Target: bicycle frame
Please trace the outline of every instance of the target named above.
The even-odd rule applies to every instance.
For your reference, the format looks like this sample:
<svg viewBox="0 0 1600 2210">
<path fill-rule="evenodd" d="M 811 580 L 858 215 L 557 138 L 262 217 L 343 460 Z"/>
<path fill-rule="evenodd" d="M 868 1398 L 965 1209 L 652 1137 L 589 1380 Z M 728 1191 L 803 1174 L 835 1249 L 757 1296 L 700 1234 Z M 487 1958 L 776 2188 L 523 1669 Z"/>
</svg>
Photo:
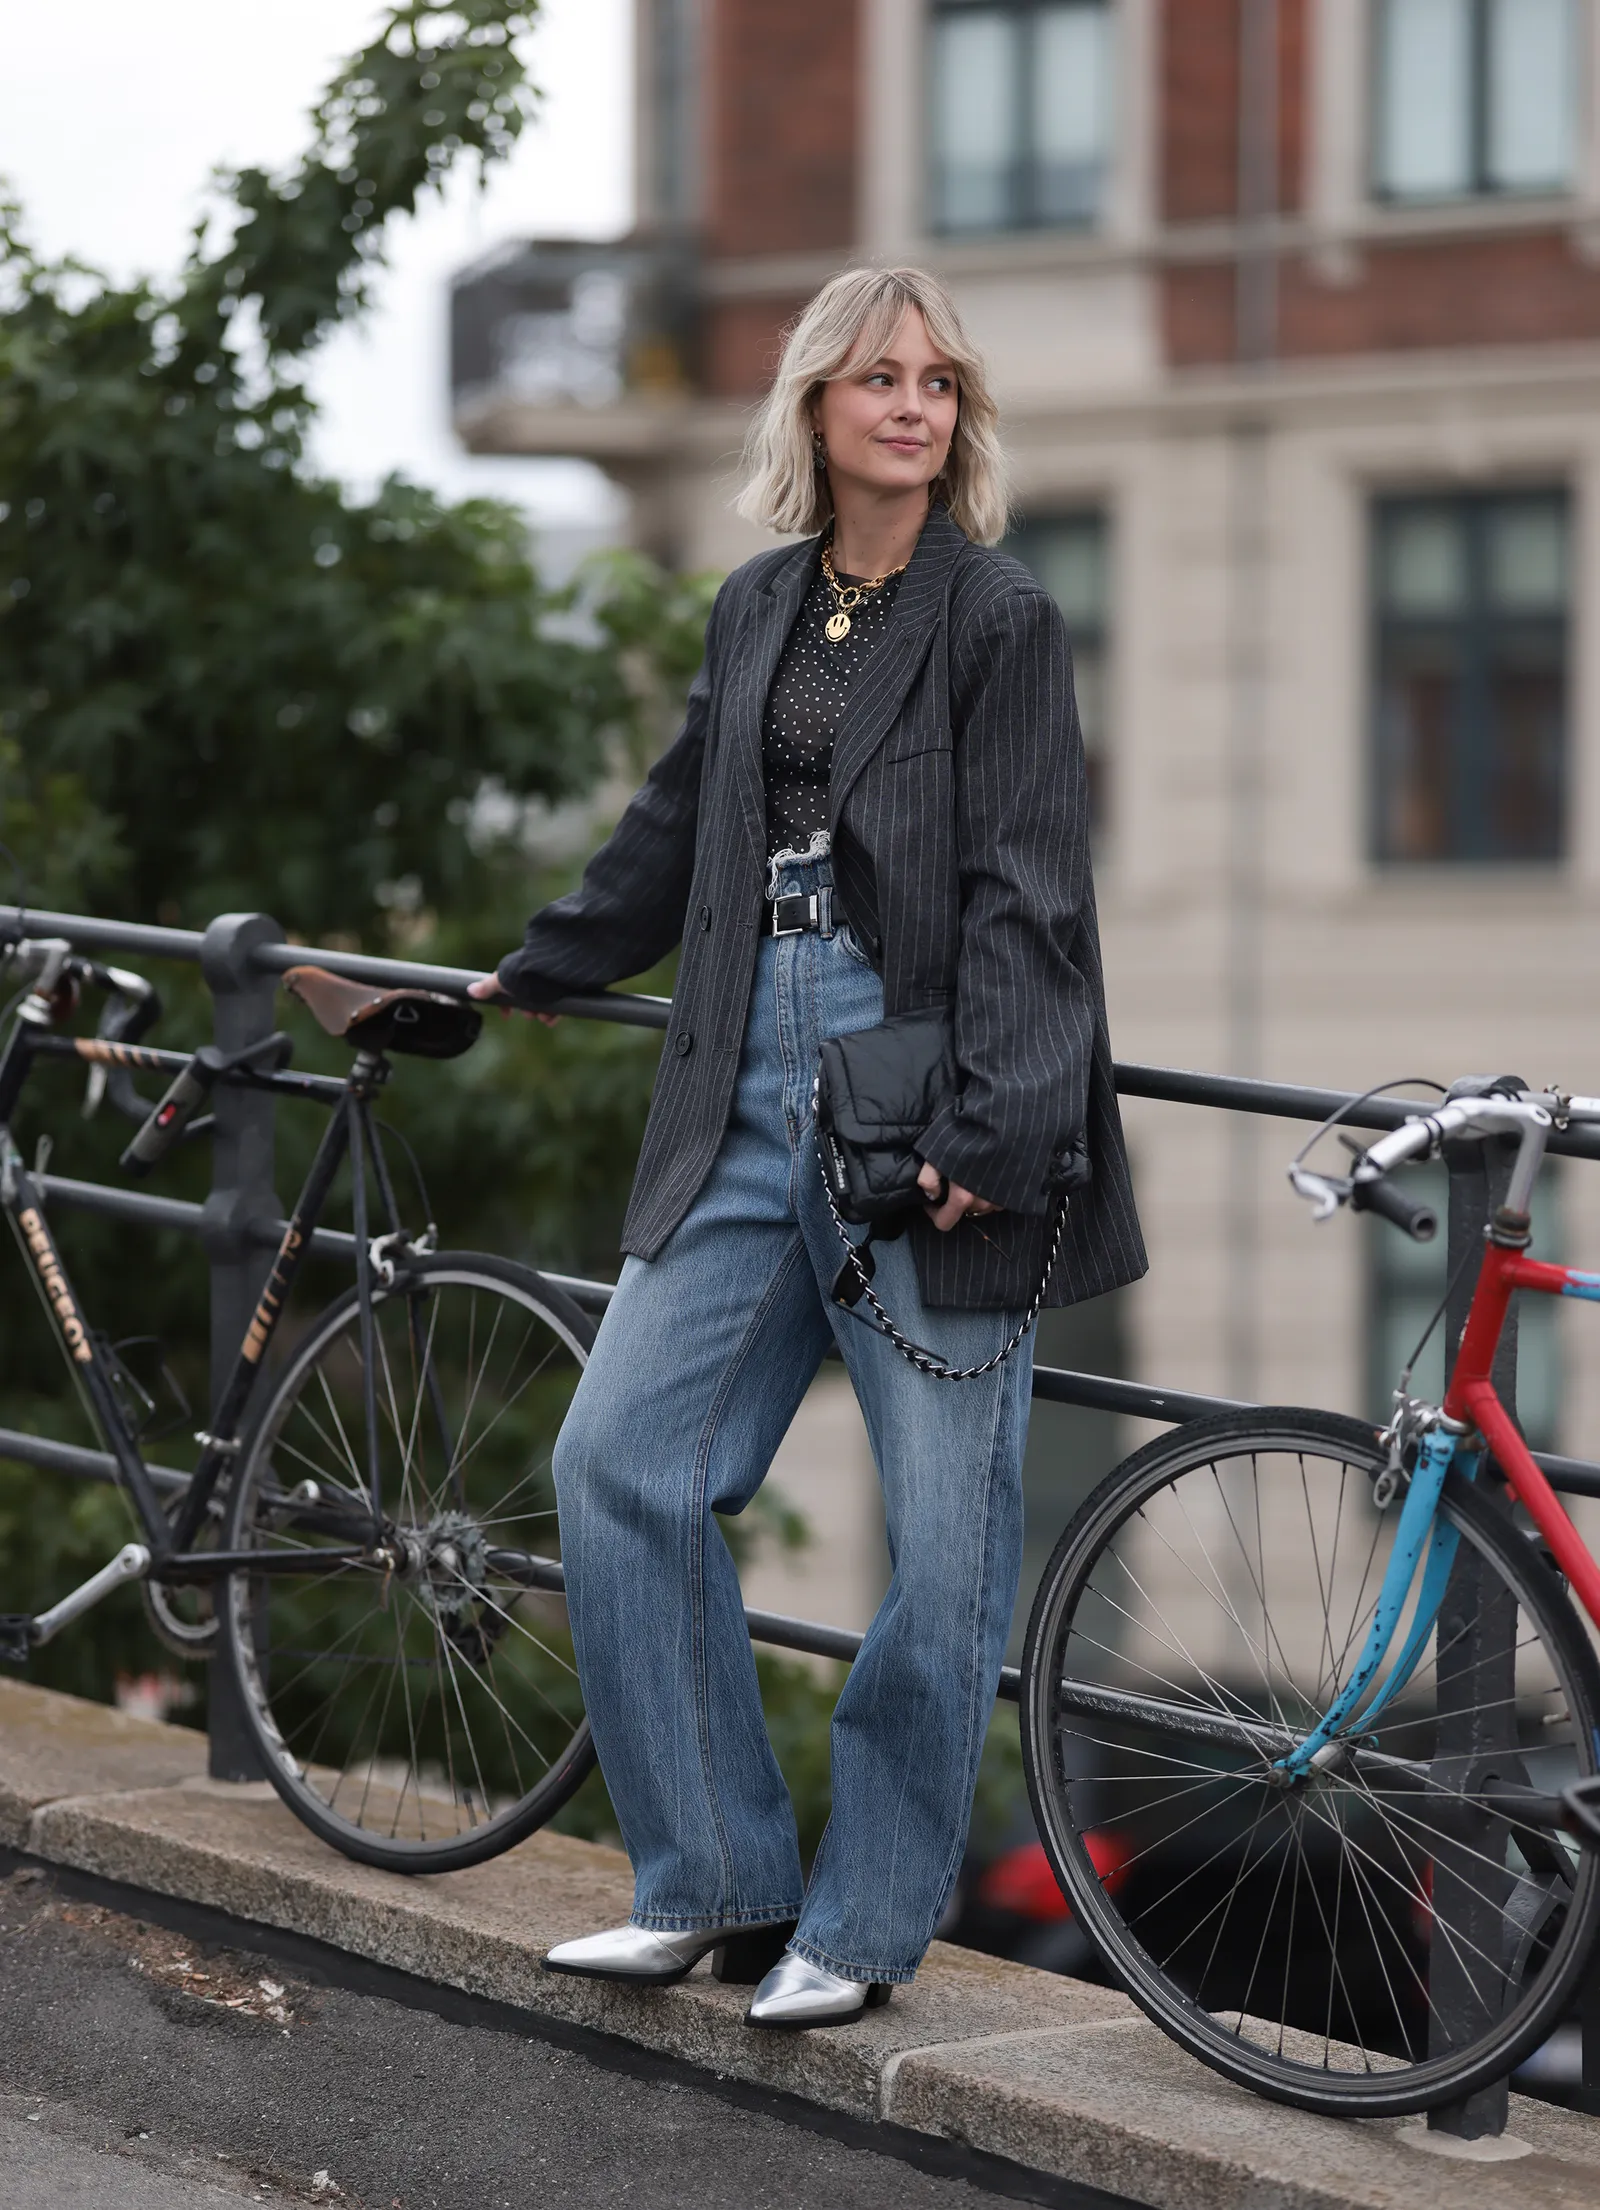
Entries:
<svg viewBox="0 0 1600 2210">
<path fill-rule="evenodd" d="M 128 1551 L 54 1609 L 50 1633 L 125 1579 L 147 1573 L 164 1581 L 212 1582 L 237 1569 L 276 1571 L 337 1571 L 370 1553 L 383 1534 L 372 1345 L 372 1276 L 365 1166 L 370 1155 L 391 1228 L 399 1230 L 395 1197 L 381 1150 L 371 1137 L 369 1102 L 388 1072 L 378 1055 L 361 1052 L 347 1080 L 242 1070 L 223 1079 L 334 1103 L 332 1114 L 213 1412 L 211 1426 L 197 1435 L 202 1454 L 173 1518 L 167 1516 L 113 1382 L 109 1343 L 90 1326 L 47 1222 L 44 1190 L 25 1166 L 10 1133 L 10 1118 L 36 1056 L 70 1056 L 96 1064 L 176 1072 L 189 1065 L 189 1055 L 94 1039 L 57 1037 L 19 1019 L 0 1054 L 0 1203 L 39 1282 L 48 1312 L 141 1526 L 147 1556 L 128 1563 Z M 318 1219 L 347 1151 L 352 1158 L 356 1272 L 361 1296 L 366 1419 L 373 1518 L 361 1542 L 327 1545 L 310 1554 L 233 1553 L 192 1548 L 216 1489 L 241 1449 L 241 1429 L 261 1366 L 308 1251 Z"/>
<path fill-rule="evenodd" d="M 1504 1200 L 1489 1225 L 1476 1286 L 1442 1406 L 1433 1414 L 1400 1399 L 1391 1438 L 1393 1476 L 1399 1474 L 1409 1412 L 1423 1412 L 1405 1504 L 1361 1655 L 1321 1722 L 1275 1763 L 1290 1784 L 1300 1784 L 1319 1760 L 1335 1754 L 1351 1726 L 1364 1726 L 1405 1688 L 1444 1600 L 1455 1557 L 1456 1532 L 1437 1515 L 1444 1482 L 1453 1467 L 1470 1480 L 1487 1449 L 1515 1498 L 1526 1509 L 1590 1622 L 1600 1629 L 1600 1569 L 1493 1388 L 1492 1369 L 1513 1296 L 1519 1290 L 1600 1301 L 1600 1275 L 1529 1258 L 1531 1197 L 1551 1127 L 1569 1118 L 1600 1122 L 1600 1099 L 1569 1098 L 1555 1092 L 1512 1096 L 1489 1093 L 1419 1116 L 1369 1149 L 1363 1162 L 1379 1183 L 1391 1167 L 1470 1126 L 1478 1136 L 1516 1134 L 1519 1150 Z M 1306 1172 L 1297 1158 L 1290 1179 L 1326 1218 L 1359 1187 Z M 1420 1564 L 1422 1573 L 1406 1641 L 1379 1682 Z M 1600 1819 L 1587 1804 L 1580 1815 L 1585 1835 L 1600 1847 Z"/>
<path fill-rule="evenodd" d="M 1493 1362 L 1515 1291 L 1600 1301 L 1600 1275 L 1532 1259 L 1522 1250 L 1490 1240 L 1486 1244 L 1473 1300 L 1443 1404 L 1445 1418 L 1464 1423 L 1482 1434 L 1514 1496 L 1526 1509 L 1591 1621 L 1600 1629 L 1600 1569 L 1498 1397 L 1491 1378 Z"/>
</svg>

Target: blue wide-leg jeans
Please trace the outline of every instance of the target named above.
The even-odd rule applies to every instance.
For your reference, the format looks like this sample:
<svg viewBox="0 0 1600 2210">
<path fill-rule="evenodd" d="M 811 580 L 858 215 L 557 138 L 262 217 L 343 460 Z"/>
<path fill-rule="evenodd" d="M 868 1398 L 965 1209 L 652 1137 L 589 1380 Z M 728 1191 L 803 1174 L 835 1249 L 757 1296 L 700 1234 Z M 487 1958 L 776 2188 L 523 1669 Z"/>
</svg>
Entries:
<svg viewBox="0 0 1600 2210">
<path fill-rule="evenodd" d="M 697 1201 L 654 1261 L 628 1260 L 557 1446 L 555 1468 L 570 1614 L 583 1690 L 603 1770 L 635 1873 L 634 1923 L 663 1930 L 799 1920 L 795 1951 L 848 1979 L 900 1983 L 914 1975 L 957 1876 L 1021 1564 L 1021 1468 L 1030 1398 L 1031 1338 L 993 1375 L 952 1384 L 919 1373 L 874 1330 L 827 1299 L 842 1256 L 823 1193 L 812 1127 L 812 1087 L 820 1040 L 880 1021 L 882 986 L 848 930 L 762 941 L 727 1136 Z M 836 1706 L 831 1735 L 832 1815 L 805 1888 L 791 1804 L 766 1733 L 737 1574 L 712 1512 L 738 1512 L 755 1495 L 830 1342 L 837 1340 L 862 1407 L 883 1488 L 893 1577 Z M 964 1366 L 992 1356 L 1018 1323 L 1017 1312 L 925 1310 L 906 1241 L 877 1246 L 876 1289 L 903 1331 Z M 783 889 L 809 889 L 829 880 L 825 861 L 787 870 Z"/>
</svg>

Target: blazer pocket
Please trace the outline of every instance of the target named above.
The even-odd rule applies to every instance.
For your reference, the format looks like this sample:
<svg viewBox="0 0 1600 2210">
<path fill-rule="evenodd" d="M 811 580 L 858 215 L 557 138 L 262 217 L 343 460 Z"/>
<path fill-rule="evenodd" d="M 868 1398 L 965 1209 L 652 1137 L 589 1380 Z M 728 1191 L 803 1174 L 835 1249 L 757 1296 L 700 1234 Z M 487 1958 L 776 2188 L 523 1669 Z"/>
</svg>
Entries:
<svg viewBox="0 0 1600 2210">
<path fill-rule="evenodd" d="M 908 731 L 898 739 L 890 738 L 878 752 L 877 764 L 884 768 L 896 768 L 910 761 L 924 759 L 931 755 L 948 754 L 953 750 L 951 736 L 948 730 L 942 732 Z"/>
</svg>

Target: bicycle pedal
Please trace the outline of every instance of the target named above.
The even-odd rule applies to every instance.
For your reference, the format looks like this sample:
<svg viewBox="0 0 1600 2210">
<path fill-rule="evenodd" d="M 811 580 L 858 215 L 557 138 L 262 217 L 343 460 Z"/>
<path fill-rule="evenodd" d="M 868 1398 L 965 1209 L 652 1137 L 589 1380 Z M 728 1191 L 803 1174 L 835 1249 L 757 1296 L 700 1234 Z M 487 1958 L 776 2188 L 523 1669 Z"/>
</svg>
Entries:
<svg viewBox="0 0 1600 2210">
<path fill-rule="evenodd" d="M 0 1614 L 0 1663 L 26 1665 L 31 1657 L 33 1616 L 22 1614 Z"/>
</svg>

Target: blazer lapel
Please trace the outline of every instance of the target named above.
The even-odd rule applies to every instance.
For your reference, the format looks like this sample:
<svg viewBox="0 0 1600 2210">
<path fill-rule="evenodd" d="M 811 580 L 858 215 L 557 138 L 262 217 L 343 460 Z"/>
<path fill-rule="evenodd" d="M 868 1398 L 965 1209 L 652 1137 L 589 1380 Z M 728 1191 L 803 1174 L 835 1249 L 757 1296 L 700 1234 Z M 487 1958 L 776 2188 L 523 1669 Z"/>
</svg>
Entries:
<svg viewBox="0 0 1600 2210">
<path fill-rule="evenodd" d="M 835 736 L 829 791 L 830 831 L 836 834 L 848 793 L 892 725 L 921 665 L 944 609 L 952 564 L 967 540 L 942 505 L 935 504 L 898 590 L 885 633 L 849 694 Z"/>
<path fill-rule="evenodd" d="M 782 651 L 816 567 L 818 540 L 812 538 L 795 547 L 793 557 L 778 569 L 769 583 L 752 594 L 749 618 L 736 644 L 722 737 L 732 781 L 757 855 L 764 865 L 766 846 L 766 816 L 762 748 L 762 726 L 766 703 Z"/>
</svg>

